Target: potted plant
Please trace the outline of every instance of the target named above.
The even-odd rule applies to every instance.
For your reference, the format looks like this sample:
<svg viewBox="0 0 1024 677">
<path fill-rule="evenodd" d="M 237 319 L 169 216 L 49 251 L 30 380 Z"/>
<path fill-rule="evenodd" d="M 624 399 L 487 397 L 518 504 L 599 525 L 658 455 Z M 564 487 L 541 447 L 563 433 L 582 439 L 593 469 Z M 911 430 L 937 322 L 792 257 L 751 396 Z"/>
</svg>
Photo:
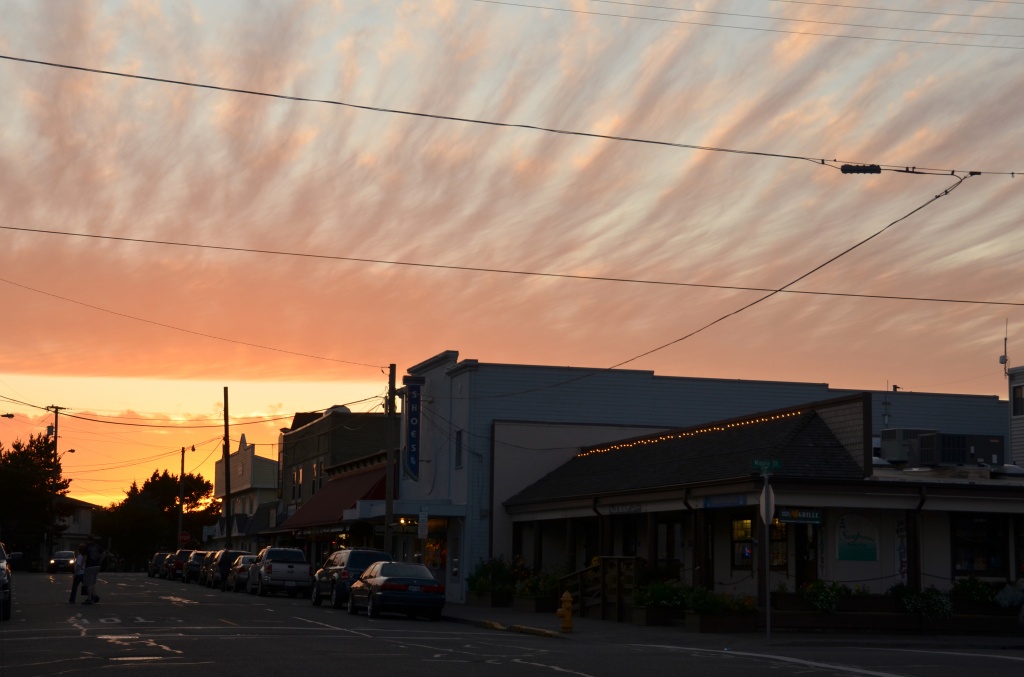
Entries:
<svg viewBox="0 0 1024 677">
<path fill-rule="evenodd" d="M 529 575 L 516 583 L 513 604 L 516 609 L 548 613 L 553 612 L 558 608 L 560 593 L 560 582 L 561 574 L 557 572 L 537 572 Z"/>
<path fill-rule="evenodd" d="M 684 618 L 685 600 L 685 592 L 683 587 L 678 581 L 672 580 L 655 581 L 638 588 L 634 595 L 633 616 L 633 623 L 640 625 L 651 625 L 666 624 L 673 620 Z"/>
<path fill-rule="evenodd" d="M 756 631 L 757 621 L 757 609 L 753 598 L 694 587 L 686 590 L 686 609 L 692 611 L 696 619 L 696 628 L 699 632 L 712 633 L 751 632 Z"/>
<path fill-rule="evenodd" d="M 488 606 L 511 606 L 516 583 L 516 575 L 514 565 L 501 557 L 483 561 L 479 563 L 472 574 L 467 577 L 468 592 L 467 597 L 467 603 L 475 605 Z"/>
</svg>

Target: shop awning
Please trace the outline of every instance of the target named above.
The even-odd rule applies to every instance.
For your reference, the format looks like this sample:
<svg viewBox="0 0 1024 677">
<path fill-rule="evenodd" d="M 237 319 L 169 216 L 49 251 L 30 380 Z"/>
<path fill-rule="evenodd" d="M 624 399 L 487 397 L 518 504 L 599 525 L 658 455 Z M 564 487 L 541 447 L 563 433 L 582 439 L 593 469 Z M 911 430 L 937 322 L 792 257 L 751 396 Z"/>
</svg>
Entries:
<svg viewBox="0 0 1024 677">
<path fill-rule="evenodd" d="M 290 517 L 278 527 L 278 530 L 293 530 L 335 526 L 342 523 L 344 511 L 355 507 L 357 501 L 371 499 L 385 499 L 386 470 L 381 468 L 347 474 L 330 480 L 326 483 Z"/>
</svg>

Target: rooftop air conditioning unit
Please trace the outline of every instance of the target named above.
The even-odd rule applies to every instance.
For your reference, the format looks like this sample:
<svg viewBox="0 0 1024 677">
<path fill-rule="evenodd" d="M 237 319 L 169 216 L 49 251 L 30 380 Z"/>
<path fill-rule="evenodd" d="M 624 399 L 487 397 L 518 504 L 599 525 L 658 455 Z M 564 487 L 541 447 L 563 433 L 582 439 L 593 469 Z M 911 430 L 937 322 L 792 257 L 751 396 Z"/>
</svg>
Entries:
<svg viewBox="0 0 1024 677">
<path fill-rule="evenodd" d="M 911 429 L 882 429 L 881 434 L 881 457 L 890 462 L 903 463 L 909 460 L 912 442 L 916 441 L 921 435 L 935 433 L 935 430 Z"/>
<path fill-rule="evenodd" d="M 931 433 L 919 436 L 918 441 L 921 465 L 999 465 L 1003 463 L 1004 441 L 1002 436 L 969 435 L 941 433 Z"/>
</svg>

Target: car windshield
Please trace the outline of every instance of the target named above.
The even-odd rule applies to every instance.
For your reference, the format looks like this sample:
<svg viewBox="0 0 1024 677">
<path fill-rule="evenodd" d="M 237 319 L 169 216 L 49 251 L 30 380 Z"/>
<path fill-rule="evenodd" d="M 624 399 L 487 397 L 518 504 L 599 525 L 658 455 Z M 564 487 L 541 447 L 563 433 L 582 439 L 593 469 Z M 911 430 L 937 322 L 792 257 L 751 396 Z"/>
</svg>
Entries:
<svg viewBox="0 0 1024 677">
<path fill-rule="evenodd" d="M 300 563 L 305 562 L 305 558 L 302 552 L 297 550 L 279 550 L 277 551 L 272 551 L 268 553 L 266 559 L 279 562 L 295 562 Z"/>
<path fill-rule="evenodd" d="M 419 578 L 432 579 L 433 577 L 429 570 L 423 565 L 418 564 L 396 563 L 388 563 L 381 566 L 381 576 L 386 577 Z"/>
<path fill-rule="evenodd" d="M 59 551 L 54 555 L 54 559 L 70 559 L 75 556 L 74 552 L 70 551 Z"/>
<path fill-rule="evenodd" d="M 383 553 L 367 552 L 351 552 L 347 563 L 350 568 L 364 569 L 373 563 L 385 559 L 389 559 L 389 557 Z"/>
</svg>

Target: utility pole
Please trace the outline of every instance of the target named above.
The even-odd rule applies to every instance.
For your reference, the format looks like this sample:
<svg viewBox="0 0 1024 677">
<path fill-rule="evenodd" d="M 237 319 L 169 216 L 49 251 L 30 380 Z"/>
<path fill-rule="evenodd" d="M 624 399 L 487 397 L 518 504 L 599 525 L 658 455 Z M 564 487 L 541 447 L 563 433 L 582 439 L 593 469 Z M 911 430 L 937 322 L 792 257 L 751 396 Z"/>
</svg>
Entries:
<svg viewBox="0 0 1024 677">
<path fill-rule="evenodd" d="M 184 480 L 185 466 L 184 462 L 186 449 L 183 445 L 181 449 L 181 466 L 179 478 L 179 492 L 178 515 L 178 530 L 179 540 L 183 531 L 183 508 L 184 488 L 183 484 Z M 193 444 L 191 451 L 195 452 L 195 448 Z"/>
<path fill-rule="evenodd" d="M 226 385 L 223 389 L 224 399 L 224 439 L 223 446 L 224 476 L 225 496 L 224 500 L 225 510 L 225 528 L 226 532 L 225 549 L 232 549 L 232 516 L 230 482 L 230 448 L 229 425 L 228 388 Z"/>
<path fill-rule="evenodd" d="M 52 458 L 53 462 L 52 475 L 52 513 L 50 527 L 47 536 L 48 544 L 52 552 L 54 548 L 53 538 L 54 534 L 54 528 L 57 518 L 57 498 L 58 464 L 59 460 L 58 453 L 58 448 L 59 430 L 58 426 L 59 412 L 68 408 L 55 405 L 51 405 L 46 409 L 53 411 L 54 415 L 53 434 L 53 454 Z"/>
<path fill-rule="evenodd" d="M 394 433 L 396 418 L 396 364 L 389 364 L 389 371 L 388 395 L 386 405 L 386 445 L 386 488 L 384 538 L 384 549 L 391 552 L 391 545 L 396 472 L 395 453 L 396 442 Z"/>
</svg>

